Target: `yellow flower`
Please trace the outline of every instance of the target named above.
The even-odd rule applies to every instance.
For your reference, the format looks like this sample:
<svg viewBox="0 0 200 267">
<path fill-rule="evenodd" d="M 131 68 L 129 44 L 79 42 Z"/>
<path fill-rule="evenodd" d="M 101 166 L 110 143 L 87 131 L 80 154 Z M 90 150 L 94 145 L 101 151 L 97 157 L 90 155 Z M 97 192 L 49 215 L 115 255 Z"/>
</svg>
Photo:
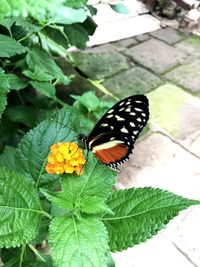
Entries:
<svg viewBox="0 0 200 267">
<path fill-rule="evenodd" d="M 47 162 L 46 169 L 47 173 L 52 174 L 59 174 L 68 173 L 72 173 L 75 171 L 78 176 L 82 175 L 83 169 L 83 165 L 84 165 L 86 160 L 85 160 L 83 152 L 78 146 L 76 143 L 72 142 L 67 142 L 63 143 L 59 142 L 59 143 L 52 145 L 50 149 L 50 153 L 47 159 L 48 163 Z"/>
</svg>

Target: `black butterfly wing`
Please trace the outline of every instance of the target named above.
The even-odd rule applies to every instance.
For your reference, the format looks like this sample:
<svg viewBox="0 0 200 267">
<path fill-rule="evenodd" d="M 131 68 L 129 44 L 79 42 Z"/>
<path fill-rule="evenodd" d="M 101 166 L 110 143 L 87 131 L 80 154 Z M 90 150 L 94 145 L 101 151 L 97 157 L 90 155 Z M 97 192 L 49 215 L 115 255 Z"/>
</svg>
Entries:
<svg viewBox="0 0 200 267">
<path fill-rule="evenodd" d="M 142 95 L 136 95 L 125 98 L 116 104 L 106 112 L 96 125 L 87 139 L 87 146 L 96 156 L 100 161 L 112 167 L 116 168 L 117 165 L 122 163 L 127 160 L 130 156 L 136 139 L 143 128 L 146 124 L 149 118 L 148 100 L 146 96 Z"/>
</svg>

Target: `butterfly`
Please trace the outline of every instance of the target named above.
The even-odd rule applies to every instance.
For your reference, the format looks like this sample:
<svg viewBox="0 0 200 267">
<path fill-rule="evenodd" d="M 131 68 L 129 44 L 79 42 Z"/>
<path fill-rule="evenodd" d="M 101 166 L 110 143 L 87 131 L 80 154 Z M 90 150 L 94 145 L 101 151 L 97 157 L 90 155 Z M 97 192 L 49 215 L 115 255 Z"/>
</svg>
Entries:
<svg viewBox="0 0 200 267">
<path fill-rule="evenodd" d="M 79 139 L 83 142 L 84 146 L 88 151 L 92 151 L 98 160 L 104 164 L 115 170 L 118 170 L 118 166 L 126 161 L 130 158 L 136 140 L 139 134 L 147 123 L 149 116 L 149 103 L 147 97 L 143 95 L 134 95 L 126 98 L 122 100 L 117 103 L 107 111 L 97 123 L 91 132 L 88 137 L 82 134 L 79 135 Z"/>
</svg>

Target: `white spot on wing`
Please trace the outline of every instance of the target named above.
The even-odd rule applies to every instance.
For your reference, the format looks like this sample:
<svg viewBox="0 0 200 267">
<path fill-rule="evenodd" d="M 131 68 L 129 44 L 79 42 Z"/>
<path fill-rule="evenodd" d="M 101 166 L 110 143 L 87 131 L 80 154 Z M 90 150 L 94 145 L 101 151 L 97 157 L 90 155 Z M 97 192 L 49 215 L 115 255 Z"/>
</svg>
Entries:
<svg viewBox="0 0 200 267">
<path fill-rule="evenodd" d="M 117 120 L 118 121 L 124 121 L 125 119 L 117 115 L 115 115 L 115 117 Z"/>
<path fill-rule="evenodd" d="M 110 140 L 110 141 L 115 139 L 115 137 L 111 137 Z"/>
<path fill-rule="evenodd" d="M 100 126 L 105 127 L 110 126 L 106 123 L 104 123 Z"/>
<path fill-rule="evenodd" d="M 113 114 L 109 115 L 108 114 L 107 118 L 112 118 L 113 116 Z"/>
<path fill-rule="evenodd" d="M 124 108 L 119 109 L 119 111 L 122 111 L 126 108 L 122 107 Z"/>
<path fill-rule="evenodd" d="M 111 130 L 113 130 L 115 128 L 112 126 L 110 126 Z"/>
<path fill-rule="evenodd" d="M 134 110 L 136 111 L 140 111 L 141 113 L 142 109 L 138 108 L 136 108 L 135 106 Z"/>
<path fill-rule="evenodd" d="M 141 114 L 143 117 L 146 117 L 146 115 L 143 111 Z"/>
<path fill-rule="evenodd" d="M 107 142 L 93 147 L 92 152 L 94 153 L 99 150 L 107 149 L 113 147 L 118 144 L 123 143 L 124 143 L 123 141 L 119 140 L 113 140 L 108 142 Z"/>
<path fill-rule="evenodd" d="M 114 110 L 115 109 L 110 109 L 107 113 L 109 114 L 113 112 Z"/>
<path fill-rule="evenodd" d="M 135 103 L 141 103 L 143 102 L 139 100 L 135 100 Z"/>
<path fill-rule="evenodd" d="M 124 104 L 124 101 L 123 101 L 118 105 L 121 106 Z"/>
<path fill-rule="evenodd" d="M 130 112 L 131 111 L 130 107 L 129 107 L 125 109 L 126 112 Z"/>
<path fill-rule="evenodd" d="M 121 132 L 128 133 L 128 130 L 124 127 L 121 129 L 120 130 Z"/>
<path fill-rule="evenodd" d="M 135 127 L 135 124 L 132 122 L 130 122 L 130 126 Z"/>
<path fill-rule="evenodd" d="M 130 112 L 130 115 L 135 116 L 137 114 L 134 112 Z"/>
<path fill-rule="evenodd" d="M 136 120 L 139 122 L 142 122 L 142 120 L 139 116 Z"/>
</svg>

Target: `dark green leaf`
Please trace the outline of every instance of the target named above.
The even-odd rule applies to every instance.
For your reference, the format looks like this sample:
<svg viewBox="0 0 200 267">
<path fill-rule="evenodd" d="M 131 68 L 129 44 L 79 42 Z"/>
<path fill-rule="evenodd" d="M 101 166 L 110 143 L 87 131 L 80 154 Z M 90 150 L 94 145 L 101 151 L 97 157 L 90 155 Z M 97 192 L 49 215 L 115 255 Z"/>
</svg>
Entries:
<svg viewBox="0 0 200 267">
<path fill-rule="evenodd" d="M 34 108 L 25 106 L 16 106 L 8 108 L 7 109 L 5 112 L 5 116 L 11 120 L 11 121 L 18 122 L 22 123 L 31 128 L 34 126 L 35 126 L 37 115 L 36 111 Z"/>
<path fill-rule="evenodd" d="M 54 60 L 44 51 L 38 50 L 39 49 L 34 49 L 30 51 L 29 52 L 26 57 L 26 60 L 29 67 L 32 72 L 36 72 L 37 73 L 39 69 L 48 74 L 53 76 L 57 79 L 58 79 L 60 83 L 68 84 L 69 82 L 69 78 L 63 74 L 62 70 L 58 67 Z"/>
<path fill-rule="evenodd" d="M 18 42 L 10 37 L 3 35 L 0 34 L 0 57 L 4 58 L 8 58 L 18 54 L 20 54 L 24 53 L 28 51 L 28 48 L 23 46 Z"/>
<path fill-rule="evenodd" d="M 113 193 L 108 199 L 107 204 L 113 212 L 113 215 L 105 215 L 103 220 L 108 231 L 110 242 L 110 247 L 111 251 L 120 251 L 134 245 L 145 241 L 153 236 L 161 229 L 165 227 L 165 225 L 181 211 L 192 205 L 200 204 L 200 201 L 187 199 L 176 195 L 170 192 L 155 188 L 145 187 L 147 188 L 133 188 L 126 190 L 120 190 Z"/>
<path fill-rule="evenodd" d="M 32 240 L 35 236 L 37 232 L 41 216 L 41 208 L 37 193 L 37 192 L 32 185 L 26 178 L 24 175 L 15 171 L 11 171 L 7 168 L 1 166 L 0 180 L 1 184 L 0 213 L 0 223 L 1 227 L 0 238 L 0 247 L 15 247 L 27 243 Z"/>
<path fill-rule="evenodd" d="M 10 90 L 15 90 L 17 91 L 25 88 L 28 84 L 28 83 L 17 76 L 18 75 L 13 74 L 7 74 L 7 76 L 9 79 L 9 86 Z"/>
<path fill-rule="evenodd" d="M 88 33 L 83 27 L 81 24 L 75 24 L 71 25 L 66 25 L 64 28 L 64 30 L 68 38 L 69 42 L 72 46 L 75 46 L 80 49 L 84 49 L 86 46 L 86 42 L 89 40 Z"/>
<path fill-rule="evenodd" d="M 33 87 L 46 96 L 55 100 L 56 98 L 55 94 L 56 92 L 55 87 L 51 84 L 47 82 L 39 82 L 35 81 L 33 82 L 34 81 L 30 82 Z"/>
<path fill-rule="evenodd" d="M 3 152 L 4 153 L 0 155 L 0 165 L 3 166 L 10 168 L 10 169 L 14 170 L 16 166 L 15 165 L 15 157 L 16 149 L 13 147 L 9 146 L 5 146 L 5 148 Z"/>
<path fill-rule="evenodd" d="M 107 233 L 105 228 L 103 224 L 99 219 L 93 218 L 83 219 L 77 220 L 77 219 L 64 216 L 54 218 L 50 226 L 49 240 L 51 245 L 51 249 L 52 257 L 54 262 L 54 266 L 65 267 L 76 267 L 85 266 L 106 267 L 106 255 L 108 251 L 108 242 Z"/>
<path fill-rule="evenodd" d="M 0 120 L 2 116 L 2 114 L 3 112 L 7 103 L 7 94 L 9 90 L 9 79 L 7 75 L 5 74 L 4 73 L 2 69 L 0 67 Z"/>
</svg>

